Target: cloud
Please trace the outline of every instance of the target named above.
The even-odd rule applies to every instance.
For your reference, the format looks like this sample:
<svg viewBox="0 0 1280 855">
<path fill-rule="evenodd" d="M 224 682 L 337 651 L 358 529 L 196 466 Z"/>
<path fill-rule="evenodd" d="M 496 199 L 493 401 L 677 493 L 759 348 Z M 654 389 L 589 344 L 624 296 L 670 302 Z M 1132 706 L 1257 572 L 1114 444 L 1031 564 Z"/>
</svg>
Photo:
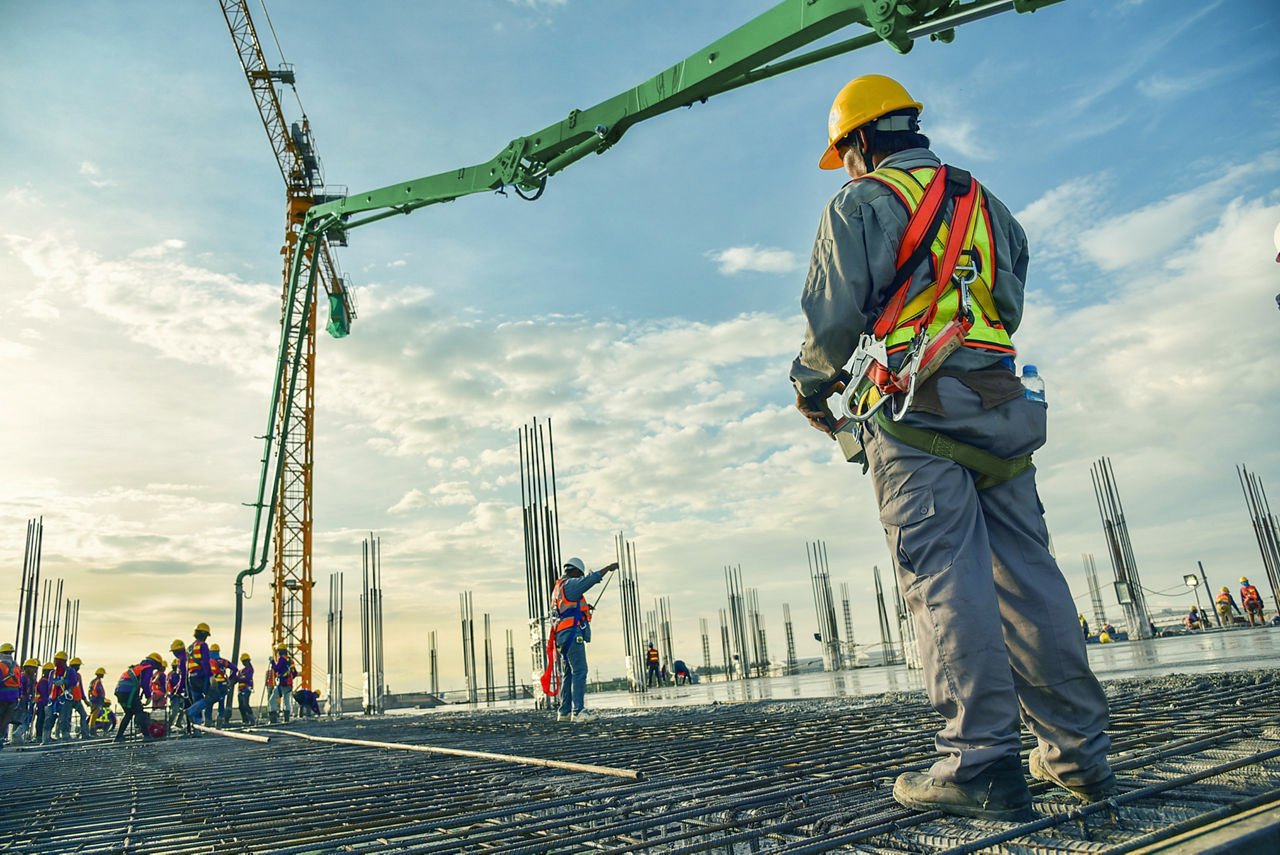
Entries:
<svg viewBox="0 0 1280 855">
<path fill-rule="evenodd" d="M 731 247 L 721 250 L 708 251 L 705 256 L 717 263 L 719 272 L 725 275 L 734 275 L 742 272 L 789 273 L 798 270 L 800 266 L 799 260 L 793 251 L 774 248 L 763 248 L 756 245 Z"/>
<path fill-rule="evenodd" d="M 427 498 L 419 489 L 413 489 L 408 492 L 396 503 L 386 510 L 392 515 L 403 514 L 415 509 L 422 507 L 427 504 Z"/>
<path fill-rule="evenodd" d="M 928 128 L 928 134 L 935 147 L 952 150 L 967 159 L 984 161 L 994 159 L 994 154 L 978 137 L 979 127 L 970 119 L 958 119 L 949 121 L 944 120 L 932 125 Z"/>
<path fill-rule="evenodd" d="M 115 182 L 111 180 L 97 177 L 101 175 L 101 171 L 97 165 L 90 161 L 82 161 L 79 168 L 79 173 L 88 178 L 90 184 L 96 188 L 105 188 L 115 186 Z"/>
</svg>

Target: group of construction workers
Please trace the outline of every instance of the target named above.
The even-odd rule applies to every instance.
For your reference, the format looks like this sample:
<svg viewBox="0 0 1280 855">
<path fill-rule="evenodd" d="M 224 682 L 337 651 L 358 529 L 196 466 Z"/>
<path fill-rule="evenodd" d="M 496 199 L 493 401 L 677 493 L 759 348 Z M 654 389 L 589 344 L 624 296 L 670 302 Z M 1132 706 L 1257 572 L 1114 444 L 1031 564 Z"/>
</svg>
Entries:
<svg viewBox="0 0 1280 855">
<path fill-rule="evenodd" d="M 153 652 L 125 670 L 108 693 L 105 668 L 99 667 L 86 685 L 81 674 L 82 660 L 60 650 L 49 663 L 33 658 L 17 663 L 13 644 L 0 644 L 0 749 L 8 741 L 43 744 L 115 731 L 115 741 L 123 741 L 134 723 L 143 740 L 153 740 L 177 725 L 190 735 L 201 735 L 196 726 L 228 725 L 232 717 L 231 701 L 234 694 L 243 724 L 257 724 L 253 701 L 255 670 L 250 653 L 240 654 L 238 665 L 221 656 L 219 644 L 209 643 L 210 627 L 202 622 L 195 627 L 190 644 L 176 638 L 171 644 L 169 666 L 159 652 Z M 270 722 L 289 721 L 295 701 L 302 716 L 320 714 L 320 694 L 307 690 L 293 691 L 298 672 L 286 644 L 279 644 L 271 658 L 264 685 L 269 690 L 268 713 Z M 111 695 L 123 714 L 117 718 Z M 72 721 L 73 711 L 79 719 L 73 734 Z"/>
<path fill-rule="evenodd" d="M 1236 603 L 1228 586 L 1223 586 L 1215 598 L 1216 610 L 1223 626 L 1230 627 L 1234 625 L 1234 614 L 1247 618 L 1250 626 L 1266 625 L 1262 596 L 1256 587 L 1250 583 L 1248 577 L 1242 576 L 1240 580 L 1240 598 L 1243 610 Z"/>
</svg>

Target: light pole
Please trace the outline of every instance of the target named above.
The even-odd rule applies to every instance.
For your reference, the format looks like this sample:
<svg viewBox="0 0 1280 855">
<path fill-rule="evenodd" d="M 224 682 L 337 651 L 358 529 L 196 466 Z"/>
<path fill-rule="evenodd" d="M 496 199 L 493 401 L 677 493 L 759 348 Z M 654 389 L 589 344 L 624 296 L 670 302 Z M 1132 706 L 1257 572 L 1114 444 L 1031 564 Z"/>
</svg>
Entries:
<svg viewBox="0 0 1280 855">
<path fill-rule="evenodd" d="M 1210 590 L 1202 561 L 1197 562 L 1200 572 L 1200 576 L 1206 590 L 1206 596 L 1210 596 Z M 1221 617 L 1216 608 L 1213 613 L 1218 626 L 1220 629 L 1223 625 Z"/>
</svg>

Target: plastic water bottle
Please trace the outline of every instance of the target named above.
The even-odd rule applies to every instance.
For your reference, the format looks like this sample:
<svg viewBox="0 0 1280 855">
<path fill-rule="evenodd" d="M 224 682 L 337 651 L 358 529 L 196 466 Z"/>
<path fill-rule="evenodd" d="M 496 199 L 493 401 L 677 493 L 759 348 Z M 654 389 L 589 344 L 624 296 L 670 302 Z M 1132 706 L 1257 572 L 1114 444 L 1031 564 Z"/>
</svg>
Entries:
<svg viewBox="0 0 1280 855">
<path fill-rule="evenodd" d="M 1028 364 L 1023 366 L 1021 381 L 1025 389 L 1025 397 L 1029 400 L 1047 405 L 1044 380 L 1038 373 L 1036 365 Z"/>
</svg>

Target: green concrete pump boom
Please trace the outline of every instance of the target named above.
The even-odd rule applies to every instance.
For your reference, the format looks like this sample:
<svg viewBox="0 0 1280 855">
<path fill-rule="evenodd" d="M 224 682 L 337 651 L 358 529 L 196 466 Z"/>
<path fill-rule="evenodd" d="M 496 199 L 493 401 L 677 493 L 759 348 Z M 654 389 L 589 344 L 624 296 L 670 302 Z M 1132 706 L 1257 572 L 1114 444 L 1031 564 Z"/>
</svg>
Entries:
<svg viewBox="0 0 1280 855">
<path fill-rule="evenodd" d="M 316 284 L 315 248 L 324 236 L 468 195 L 511 188 L 524 199 L 536 199 L 543 193 L 549 178 L 585 156 L 606 152 L 634 125 L 677 108 L 826 59 L 885 41 L 898 53 L 907 53 L 919 37 L 950 43 L 955 27 L 1006 11 L 1031 12 L 1062 1 L 1058 0 L 784 0 L 739 28 L 637 86 L 585 110 L 572 110 L 566 118 L 530 135 L 515 138 L 489 161 L 349 196 L 310 208 L 293 259 L 285 305 L 291 307 L 298 288 L 305 287 L 303 318 Z M 233 662 L 239 659 L 244 577 L 260 573 L 266 567 L 284 440 L 289 435 L 289 407 L 276 407 L 283 389 L 291 397 L 298 383 L 298 338 L 300 319 L 289 309 L 284 315 L 259 481 L 249 567 L 236 577 L 236 615 Z M 855 24 L 869 31 L 792 57 L 796 51 Z M 270 499 L 265 496 L 268 482 L 272 487 Z M 277 412 L 286 414 L 277 425 Z"/>
</svg>

